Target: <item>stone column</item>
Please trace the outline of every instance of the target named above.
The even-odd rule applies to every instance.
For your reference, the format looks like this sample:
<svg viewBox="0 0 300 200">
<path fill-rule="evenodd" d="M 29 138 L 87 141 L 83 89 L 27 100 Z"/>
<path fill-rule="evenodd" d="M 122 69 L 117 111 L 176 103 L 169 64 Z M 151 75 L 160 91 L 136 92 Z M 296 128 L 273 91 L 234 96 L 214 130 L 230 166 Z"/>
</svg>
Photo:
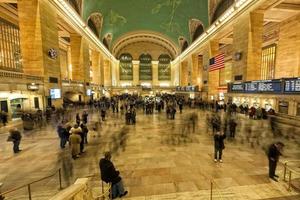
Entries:
<svg viewBox="0 0 300 200">
<path fill-rule="evenodd" d="M 71 54 L 72 72 L 72 76 L 73 80 L 83 82 L 90 82 L 89 71 L 90 66 L 89 51 L 89 47 L 87 43 L 83 37 L 77 34 L 70 34 Z"/>
<path fill-rule="evenodd" d="M 191 84 L 196 86 L 200 86 L 200 82 L 201 80 L 200 75 L 200 71 L 198 57 L 200 57 L 196 54 L 193 54 L 192 57 L 192 63 L 191 78 L 192 79 Z"/>
<path fill-rule="evenodd" d="M 188 79 L 189 75 L 188 72 L 189 74 L 188 65 L 188 61 L 182 61 L 180 64 L 180 85 L 183 86 L 187 86 L 188 84 Z"/>
<path fill-rule="evenodd" d="M 104 86 L 104 59 L 102 55 L 100 55 L 100 82 L 101 86 Z"/>
<path fill-rule="evenodd" d="M 24 1 L 18 1 L 18 10 L 20 34 L 20 39 L 24 73 L 30 75 L 39 76 L 44 77 L 44 95 L 49 97 L 49 88 L 57 88 L 61 89 L 61 84 L 60 61 L 59 57 L 49 57 L 48 53 L 51 48 L 58 53 L 59 51 L 59 44 L 57 24 L 57 14 L 54 7 L 50 4 L 48 0 L 28 0 Z M 61 106 L 62 99 L 52 100 L 52 104 L 57 107 Z M 44 105 L 47 105 L 47 100 L 44 98 Z M 51 76 L 51 83 L 48 81 Z"/>
<path fill-rule="evenodd" d="M 245 13 L 241 16 L 240 16 L 238 21 L 233 25 L 233 49 L 234 53 L 241 53 L 241 59 L 233 62 L 232 76 L 235 81 L 234 76 L 239 75 L 243 75 L 243 81 L 256 80 L 261 80 L 261 72 L 260 68 L 261 64 L 262 39 L 263 33 L 263 20 L 264 16 L 263 13 L 257 12 L 253 12 L 249 13 Z"/>
<path fill-rule="evenodd" d="M 111 71 L 112 73 L 111 68 L 111 64 L 110 60 L 106 59 L 104 59 L 104 67 L 103 65 L 104 71 L 104 86 L 112 86 L 112 76 Z"/>
<path fill-rule="evenodd" d="M 93 74 L 92 78 L 92 82 L 95 84 L 99 84 L 97 85 L 101 84 L 100 79 L 101 75 L 100 77 L 100 53 L 97 51 L 93 50 L 91 51 L 92 67 Z"/>
<path fill-rule="evenodd" d="M 219 70 L 215 70 L 213 71 L 208 73 L 208 97 L 210 100 L 211 96 L 214 96 L 214 99 L 215 101 L 218 96 L 219 78 Z M 219 51 L 219 42 L 215 40 L 211 40 L 208 47 L 209 49 L 209 58 L 207 64 L 208 62 L 208 72 L 209 70 L 209 59 L 217 55 L 218 55 Z"/>
<path fill-rule="evenodd" d="M 152 61 L 152 86 L 159 86 L 158 73 L 158 61 Z"/>
<path fill-rule="evenodd" d="M 132 60 L 133 66 L 133 86 L 139 85 L 139 61 L 134 60 L 133 62 Z"/>
</svg>

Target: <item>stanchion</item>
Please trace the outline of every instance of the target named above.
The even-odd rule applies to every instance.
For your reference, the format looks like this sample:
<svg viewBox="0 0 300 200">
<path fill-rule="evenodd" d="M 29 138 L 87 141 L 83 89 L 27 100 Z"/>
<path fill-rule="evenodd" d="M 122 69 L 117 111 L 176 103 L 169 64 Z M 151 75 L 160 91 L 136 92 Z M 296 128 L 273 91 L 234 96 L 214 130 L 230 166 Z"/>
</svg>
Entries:
<svg viewBox="0 0 300 200">
<path fill-rule="evenodd" d="M 213 188 L 213 182 L 211 180 L 210 185 L 211 185 L 210 190 L 210 200 L 212 200 L 212 196 L 213 190 L 212 192 Z"/>
</svg>

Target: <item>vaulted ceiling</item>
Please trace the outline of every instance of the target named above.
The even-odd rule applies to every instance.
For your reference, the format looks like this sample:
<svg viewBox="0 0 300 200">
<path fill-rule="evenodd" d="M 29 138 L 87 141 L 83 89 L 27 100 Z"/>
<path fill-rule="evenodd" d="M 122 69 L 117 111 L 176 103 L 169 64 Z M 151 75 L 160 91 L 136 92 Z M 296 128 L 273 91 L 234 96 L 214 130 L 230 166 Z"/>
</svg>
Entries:
<svg viewBox="0 0 300 200">
<path fill-rule="evenodd" d="M 102 41 L 107 36 L 112 47 L 126 36 L 130 36 L 130 33 L 149 33 L 153 34 L 158 33 L 159 37 L 169 41 L 171 43 L 178 49 L 180 49 L 179 37 L 186 39 L 190 44 L 193 37 L 190 32 L 192 19 L 196 19 L 206 28 L 208 25 L 208 0 L 84 0 L 83 9 L 83 17 L 87 22 L 93 15 L 93 20 L 98 22 L 93 29 L 98 29 L 97 34 Z M 98 15 L 98 19 L 96 19 L 95 15 Z"/>
</svg>

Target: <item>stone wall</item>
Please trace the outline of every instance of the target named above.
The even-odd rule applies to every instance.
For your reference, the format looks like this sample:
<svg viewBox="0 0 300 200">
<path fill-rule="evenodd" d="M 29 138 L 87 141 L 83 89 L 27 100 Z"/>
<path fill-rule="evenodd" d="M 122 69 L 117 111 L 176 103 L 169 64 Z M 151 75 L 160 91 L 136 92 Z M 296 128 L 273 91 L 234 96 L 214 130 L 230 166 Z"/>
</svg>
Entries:
<svg viewBox="0 0 300 200">
<path fill-rule="evenodd" d="M 275 73 L 275 78 L 288 77 L 300 77 L 300 15 L 296 16 L 288 19 L 280 23 L 279 39 L 277 45 L 277 49 Z"/>
</svg>

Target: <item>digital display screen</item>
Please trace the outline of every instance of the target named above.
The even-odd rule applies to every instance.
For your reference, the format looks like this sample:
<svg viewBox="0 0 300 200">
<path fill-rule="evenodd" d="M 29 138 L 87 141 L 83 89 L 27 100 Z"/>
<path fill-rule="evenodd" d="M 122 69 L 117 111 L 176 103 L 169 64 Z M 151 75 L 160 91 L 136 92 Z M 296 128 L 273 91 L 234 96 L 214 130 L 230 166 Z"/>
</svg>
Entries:
<svg viewBox="0 0 300 200">
<path fill-rule="evenodd" d="M 300 78 L 294 78 L 292 79 L 285 79 L 284 82 L 284 92 L 289 93 L 300 93 Z"/>
<path fill-rule="evenodd" d="M 60 99 L 61 97 L 61 89 L 50 89 L 50 95 L 51 99 Z"/>
<path fill-rule="evenodd" d="M 232 92 L 244 92 L 244 84 L 242 83 L 237 83 L 235 84 L 231 84 L 231 88 L 230 86 Z"/>
<path fill-rule="evenodd" d="M 269 92 L 276 93 L 280 93 L 281 91 L 281 81 L 279 80 L 268 80 L 264 81 L 259 81 L 245 82 L 244 89 L 244 91 L 249 93 L 256 92 L 268 93 Z"/>
</svg>

